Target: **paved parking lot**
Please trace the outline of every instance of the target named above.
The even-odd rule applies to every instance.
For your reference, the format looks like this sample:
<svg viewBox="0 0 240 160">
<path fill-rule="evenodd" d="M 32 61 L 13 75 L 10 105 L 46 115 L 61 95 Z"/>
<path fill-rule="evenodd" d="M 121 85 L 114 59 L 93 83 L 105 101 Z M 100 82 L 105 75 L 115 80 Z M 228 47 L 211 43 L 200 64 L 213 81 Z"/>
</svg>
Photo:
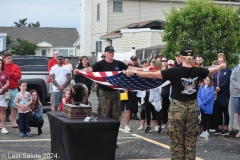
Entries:
<svg viewBox="0 0 240 160">
<path fill-rule="evenodd" d="M 140 160 L 143 159 L 148 160 L 155 159 L 161 159 L 165 160 L 170 159 L 170 155 L 168 143 L 168 138 L 165 128 L 163 134 L 157 134 L 156 130 L 150 133 L 146 133 L 143 131 L 136 131 L 140 124 L 140 121 L 136 120 L 130 120 L 130 126 L 133 132 L 126 132 L 122 129 L 121 128 L 118 137 L 118 142 L 119 147 L 116 151 L 116 160 L 127 160 L 136 159 Z M 43 135 L 37 135 L 37 128 L 31 128 L 34 136 L 29 138 L 25 137 L 20 139 L 18 129 L 11 128 L 11 123 L 7 121 L 7 128 L 10 133 L 6 135 L 0 134 L 0 159 L 51 159 L 48 157 L 51 151 L 50 146 L 50 133 L 48 119 L 46 113 L 44 113 L 44 119 L 45 121 L 43 129 Z M 205 139 L 199 137 L 197 141 L 197 157 L 196 159 L 200 160 L 202 159 L 211 160 L 215 159 L 220 160 L 224 160 L 228 159 L 235 160 L 239 160 L 240 154 L 237 152 L 240 148 L 240 138 L 236 138 L 233 136 L 237 133 L 232 132 L 230 136 L 225 137 L 221 136 L 216 136 L 210 135 L 209 141 L 205 141 Z M 91 94 L 90 101 L 93 107 L 93 111 L 96 112 L 97 100 L 95 94 Z M 44 106 L 45 111 L 51 107 L 49 106 Z M 124 125 L 124 117 L 122 123 Z M 122 128 L 125 126 L 121 125 Z"/>
</svg>

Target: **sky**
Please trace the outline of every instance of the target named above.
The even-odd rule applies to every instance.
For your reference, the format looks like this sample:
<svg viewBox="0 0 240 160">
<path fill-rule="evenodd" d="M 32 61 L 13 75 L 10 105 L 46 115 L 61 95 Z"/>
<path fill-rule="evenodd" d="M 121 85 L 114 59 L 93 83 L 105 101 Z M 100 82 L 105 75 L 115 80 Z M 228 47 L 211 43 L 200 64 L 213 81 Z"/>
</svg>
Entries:
<svg viewBox="0 0 240 160">
<path fill-rule="evenodd" d="M 0 9 L 1 13 L 0 18 L 0 26 L 15 26 L 14 22 L 19 22 L 19 19 L 22 19 L 27 18 L 27 23 L 32 23 L 30 22 L 36 23 L 36 21 L 40 21 L 40 27 L 47 27 L 70 28 L 76 28 L 79 34 L 80 34 L 80 6 L 81 0 L 0 0 Z"/>
</svg>

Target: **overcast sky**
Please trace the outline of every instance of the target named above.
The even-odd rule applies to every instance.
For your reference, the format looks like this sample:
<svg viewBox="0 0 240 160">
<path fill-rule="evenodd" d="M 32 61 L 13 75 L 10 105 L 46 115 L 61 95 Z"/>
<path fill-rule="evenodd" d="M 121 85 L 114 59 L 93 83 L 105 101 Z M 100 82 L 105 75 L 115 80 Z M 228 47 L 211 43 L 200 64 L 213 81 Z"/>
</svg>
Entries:
<svg viewBox="0 0 240 160">
<path fill-rule="evenodd" d="M 27 18 L 27 23 L 32 23 L 30 22 L 36 23 L 36 21 L 40 21 L 40 27 L 49 27 L 72 28 L 77 28 L 79 35 L 80 33 L 80 4 L 81 0 L 0 0 L 0 26 L 15 26 L 13 22 L 19 22 L 19 19 L 22 19 Z"/>
</svg>

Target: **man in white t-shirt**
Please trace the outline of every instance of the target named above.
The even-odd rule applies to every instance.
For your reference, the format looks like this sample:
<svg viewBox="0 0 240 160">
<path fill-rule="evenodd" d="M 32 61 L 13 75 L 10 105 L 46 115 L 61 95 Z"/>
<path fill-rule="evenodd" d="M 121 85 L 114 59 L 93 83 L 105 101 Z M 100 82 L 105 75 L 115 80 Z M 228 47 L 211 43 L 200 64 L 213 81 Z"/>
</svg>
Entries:
<svg viewBox="0 0 240 160">
<path fill-rule="evenodd" d="M 50 78 L 51 76 L 53 86 L 52 87 L 52 107 L 53 105 L 52 111 L 57 111 L 58 109 L 59 104 L 63 96 L 63 95 L 71 81 L 71 72 L 68 66 L 67 66 L 63 64 L 64 60 L 64 58 L 60 53 L 57 57 L 57 64 L 52 67 L 49 74 L 50 74 Z"/>
</svg>

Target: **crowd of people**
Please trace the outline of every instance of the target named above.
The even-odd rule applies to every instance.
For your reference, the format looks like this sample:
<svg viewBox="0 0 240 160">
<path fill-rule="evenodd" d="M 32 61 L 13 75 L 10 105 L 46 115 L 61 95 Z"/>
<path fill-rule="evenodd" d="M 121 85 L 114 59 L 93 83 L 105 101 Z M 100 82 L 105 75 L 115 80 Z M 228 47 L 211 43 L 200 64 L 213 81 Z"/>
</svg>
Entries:
<svg viewBox="0 0 240 160">
<path fill-rule="evenodd" d="M 22 73 L 20 67 L 12 62 L 12 56 L 11 52 L 1 52 L 0 67 L 0 107 L 0 120 L 1 120 L 0 124 L 1 134 L 8 134 L 9 132 L 6 127 L 6 121 L 10 122 L 9 116 L 11 115 L 12 128 L 19 128 L 20 133 L 20 137 L 28 136 L 26 137 L 32 137 L 31 131 L 30 127 L 38 127 L 38 135 L 43 134 L 42 129 L 44 122 L 42 115 L 43 111 L 42 105 L 39 96 L 35 90 L 28 92 L 26 91 L 27 87 L 27 83 L 23 80 L 21 80 Z"/>
</svg>

